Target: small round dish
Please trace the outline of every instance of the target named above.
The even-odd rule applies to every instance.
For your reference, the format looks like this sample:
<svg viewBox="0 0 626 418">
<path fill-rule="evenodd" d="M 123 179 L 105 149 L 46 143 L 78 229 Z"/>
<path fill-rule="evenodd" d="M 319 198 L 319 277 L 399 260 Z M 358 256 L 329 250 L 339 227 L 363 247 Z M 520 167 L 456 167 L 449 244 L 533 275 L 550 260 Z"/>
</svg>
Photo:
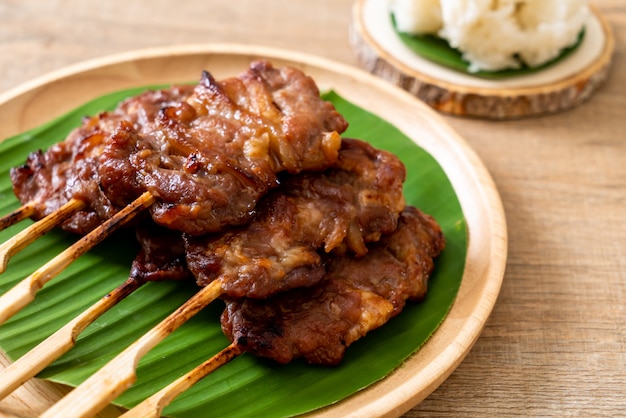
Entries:
<svg viewBox="0 0 626 418">
<path fill-rule="evenodd" d="M 569 109 L 585 101 L 604 81 L 609 71 L 614 47 L 614 38 L 611 28 L 599 11 L 593 7 L 582 43 L 571 55 L 543 70 L 530 74 L 501 79 L 486 79 L 453 70 L 420 57 L 403 44 L 393 29 L 387 1 L 355 0 L 350 31 L 351 44 L 360 63 L 364 69 L 403 88 L 437 110 L 454 115 L 492 119 L 510 119 L 549 114 Z"/>
</svg>

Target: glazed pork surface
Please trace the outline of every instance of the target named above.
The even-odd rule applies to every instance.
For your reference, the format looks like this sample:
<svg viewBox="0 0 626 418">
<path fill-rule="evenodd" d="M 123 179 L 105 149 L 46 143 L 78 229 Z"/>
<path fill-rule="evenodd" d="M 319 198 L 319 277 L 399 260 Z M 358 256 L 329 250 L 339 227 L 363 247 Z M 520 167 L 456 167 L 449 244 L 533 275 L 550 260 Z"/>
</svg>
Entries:
<svg viewBox="0 0 626 418">
<path fill-rule="evenodd" d="M 322 100 L 318 89 L 312 79 L 300 71 L 289 67 L 275 68 L 266 61 L 252 63 L 249 69 L 238 76 L 217 81 L 207 72 L 187 100 L 161 110 L 152 123 L 139 128 L 123 123 L 102 152 L 99 172 L 101 185 L 106 194 L 116 205 L 124 206 L 145 191 L 151 192 L 158 200 L 150 209 L 154 222 L 195 236 L 220 231 L 226 226 L 246 223 L 252 218 L 258 200 L 269 190 L 278 185 L 277 172 L 296 173 L 307 170 L 322 170 L 334 163 L 341 143 L 340 134 L 347 128 L 347 123 L 331 104 Z"/>
<path fill-rule="evenodd" d="M 185 237 L 187 262 L 199 285 L 204 286 L 217 279 L 221 279 L 224 293 L 232 297 L 264 298 L 274 293 L 297 287 L 310 286 L 322 279 L 325 270 L 319 252 L 354 253 L 359 257 L 367 253 L 366 243 L 379 240 L 381 235 L 393 232 L 396 228 L 399 215 L 405 205 L 402 188 L 405 177 L 405 168 L 401 161 L 391 153 L 376 149 L 362 141 L 344 138 L 336 164 L 322 172 L 283 176 L 281 186 L 271 192 L 259 203 L 255 217 L 251 223 L 242 228 L 233 228 L 222 234 Z"/>
<path fill-rule="evenodd" d="M 34 202 L 37 206 L 36 220 L 47 215 L 72 198 L 85 202 L 85 209 L 65 222 L 64 229 L 80 233 L 88 232 L 147 190 L 158 200 L 151 208 L 152 218 L 161 225 L 191 234 L 201 234 L 218 231 L 229 225 L 245 223 L 252 217 L 258 199 L 277 184 L 276 173 L 284 171 L 294 173 L 306 170 L 322 170 L 335 162 L 341 141 L 340 136 L 348 124 L 331 104 L 321 99 L 318 88 L 312 79 L 300 71 L 291 67 L 275 68 L 266 61 L 253 62 L 240 76 L 217 81 L 206 71 L 197 86 L 185 86 L 145 93 L 128 99 L 114 110 L 88 118 L 62 142 L 30 155 L 25 164 L 12 170 L 11 177 L 15 193 L 23 204 Z"/>
<path fill-rule="evenodd" d="M 397 157 L 359 140 L 340 138 L 348 124 L 330 103 L 323 101 L 313 79 L 291 67 L 276 68 L 261 60 L 236 77 L 218 81 L 205 71 L 199 84 L 147 92 L 123 101 L 115 110 L 88 118 L 62 142 L 30 155 L 25 164 L 10 171 L 14 190 L 22 203 L 37 203 L 35 218 L 42 218 L 73 198 L 85 202 L 85 207 L 62 224 L 64 229 L 84 235 L 146 191 L 156 198 L 147 215 L 134 223 L 140 250 L 131 267 L 131 277 L 141 281 L 194 279 L 203 287 L 218 279 L 222 281 L 222 296 L 226 303 L 221 325 L 226 335 L 249 352 L 284 364 L 299 357 L 312 364 L 337 365 L 350 344 L 398 314 L 408 301 L 425 297 L 434 259 L 446 245 L 439 226 L 432 218 L 406 205 L 402 189 L 407 170 Z"/>
<path fill-rule="evenodd" d="M 102 191 L 99 185 L 98 167 L 100 154 L 109 137 L 117 128 L 122 121 L 126 121 L 136 127 L 142 126 L 153 120 L 161 109 L 186 99 L 193 93 L 193 86 L 176 86 L 165 90 L 149 91 L 124 101 L 113 111 L 101 113 L 95 116 L 84 118 L 80 127 L 72 131 L 64 141 L 54 144 L 45 152 L 40 150 L 30 154 L 24 165 L 12 169 L 10 173 L 14 193 L 23 204 L 34 202 L 35 208 L 34 219 L 38 220 L 57 210 L 72 198 L 80 199 L 86 203 L 86 207 L 66 220 L 62 226 L 65 230 L 81 234 L 87 233 L 118 211 L 119 207 L 113 204 Z"/>
<path fill-rule="evenodd" d="M 323 365 L 336 365 L 340 363 L 347 347 L 370 331 L 381 326 L 403 309 L 407 300 L 419 300 L 426 294 L 429 276 L 433 269 L 435 259 L 446 245 L 440 228 L 434 220 L 413 207 L 407 206 L 401 215 L 396 231 L 381 238 L 378 242 L 370 244 L 368 253 L 364 257 L 330 254 L 324 255 L 326 273 L 323 280 L 311 287 L 286 291 L 267 299 L 235 298 L 226 298 L 226 308 L 221 317 L 222 329 L 229 339 L 255 355 L 269 358 L 283 364 L 302 357 L 308 363 Z"/>
</svg>

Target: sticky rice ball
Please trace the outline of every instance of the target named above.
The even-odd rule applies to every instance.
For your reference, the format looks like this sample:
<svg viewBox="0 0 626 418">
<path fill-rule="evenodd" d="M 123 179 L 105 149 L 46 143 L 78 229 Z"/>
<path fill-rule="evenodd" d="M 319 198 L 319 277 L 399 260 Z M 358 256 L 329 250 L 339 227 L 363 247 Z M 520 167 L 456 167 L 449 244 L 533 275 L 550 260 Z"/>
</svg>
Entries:
<svg viewBox="0 0 626 418">
<path fill-rule="evenodd" d="M 527 0 L 519 9 L 516 14 L 522 30 L 528 38 L 519 53 L 520 59 L 530 67 L 535 67 L 543 64 L 557 57 L 562 49 L 569 47 L 575 43 L 581 30 L 586 24 L 589 17 L 589 9 L 586 0 L 549 1 L 543 0 Z"/>
<path fill-rule="evenodd" d="M 494 71 L 511 68 L 518 68 L 523 64 L 533 67 L 539 66 L 557 57 L 563 49 L 574 44 L 589 15 L 587 0 L 391 0 L 391 10 L 394 15 L 398 29 L 404 32 L 416 34 L 435 34 L 448 41 L 451 47 L 458 49 L 469 64 L 469 71 L 474 72 L 482 70 Z"/>
</svg>

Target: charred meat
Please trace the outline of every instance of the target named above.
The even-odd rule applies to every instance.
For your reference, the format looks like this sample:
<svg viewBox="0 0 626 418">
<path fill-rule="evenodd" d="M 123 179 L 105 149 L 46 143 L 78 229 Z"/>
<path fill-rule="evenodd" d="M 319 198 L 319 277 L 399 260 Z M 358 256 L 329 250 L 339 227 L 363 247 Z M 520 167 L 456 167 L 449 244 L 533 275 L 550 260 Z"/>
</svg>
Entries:
<svg viewBox="0 0 626 418">
<path fill-rule="evenodd" d="M 269 358 L 283 364 L 300 357 L 309 363 L 323 365 L 336 365 L 341 361 L 348 346 L 368 332 L 384 324 L 403 309 L 407 300 L 417 300 L 423 298 L 427 290 L 428 278 L 434 266 L 433 259 L 443 250 L 445 243 L 441 230 L 434 220 L 413 207 L 407 207 L 402 213 L 397 229 L 394 233 L 382 237 L 380 241 L 371 245 L 367 254 L 361 258 L 328 254 L 324 256 L 327 271 L 324 279 L 311 288 L 290 290 L 262 300 L 246 298 L 226 298 L 226 308 L 221 317 L 223 331 L 227 336 L 248 351 L 256 355 Z"/>
<path fill-rule="evenodd" d="M 66 220 L 62 226 L 65 230 L 81 234 L 87 233 L 118 211 L 119 207 L 113 204 L 105 195 L 99 186 L 98 165 L 99 156 L 109 137 L 117 128 L 121 122 L 125 121 L 135 127 L 143 126 L 156 117 L 160 109 L 185 100 L 193 91 L 192 87 L 181 86 L 157 91 L 149 91 L 121 103 L 115 110 L 84 119 L 81 126 L 71 132 L 65 141 L 55 144 L 45 152 L 41 151 L 34 152 L 29 155 L 24 165 L 12 169 L 10 174 L 14 192 L 23 204 L 30 202 L 36 203 L 35 220 L 40 219 L 53 212 L 73 198 L 85 201 L 87 207 Z"/>
<path fill-rule="evenodd" d="M 406 169 L 397 157 L 385 151 L 375 149 L 363 141 L 344 139 L 337 162 L 324 172 L 284 176 L 281 180 L 281 185 L 260 202 L 254 220 L 244 227 L 229 230 L 223 234 L 186 237 L 186 253 L 188 265 L 201 287 L 219 278 L 223 280 L 222 288 L 225 294 L 235 297 L 263 298 L 275 293 L 297 287 L 310 286 L 323 278 L 324 270 L 318 250 L 341 253 L 350 252 L 362 257 L 367 251 L 365 243 L 379 240 L 381 235 L 393 232 L 396 228 L 399 215 L 405 205 L 402 189 Z"/>
<path fill-rule="evenodd" d="M 275 68 L 260 60 L 239 76 L 217 81 L 206 71 L 197 86 L 185 86 L 145 93 L 125 101 L 113 111 L 88 118 L 62 142 L 51 147 L 48 151 L 32 153 L 24 165 L 12 170 L 11 177 L 15 193 L 22 203 L 35 202 L 38 208 L 35 218 L 39 219 L 55 210 L 72 198 L 85 202 L 86 208 L 64 223 L 63 228 L 81 234 L 91 230 L 144 192 L 151 192 L 158 202 L 150 209 L 154 220 L 163 226 L 192 234 L 215 232 L 229 225 L 246 223 L 252 216 L 258 199 L 277 184 L 276 173 L 283 171 L 294 173 L 306 170 L 323 170 L 336 161 L 341 135 L 348 124 L 331 104 L 322 100 L 313 79 L 291 67 Z"/>
<path fill-rule="evenodd" d="M 151 192 L 158 200 L 150 209 L 154 221 L 161 225 L 193 235 L 198 235 L 220 231 L 226 226 L 246 223 L 252 218 L 258 199 L 278 184 L 277 172 L 297 173 L 306 170 L 323 170 L 335 162 L 341 141 L 339 134 L 346 129 L 347 123 L 331 104 L 322 100 L 317 87 L 310 77 L 293 68 L 275 68 L 266 62 L 255 62 L 240 76 L 217 81 L 207 72 L 187 100 L 162 109 L 152 123 L 139 128 L 123 123 L 103 150 L 99 172 L 101 184 L 107 196 L 117 205 L 124 206 L 145 191 Z"/>
</svg>

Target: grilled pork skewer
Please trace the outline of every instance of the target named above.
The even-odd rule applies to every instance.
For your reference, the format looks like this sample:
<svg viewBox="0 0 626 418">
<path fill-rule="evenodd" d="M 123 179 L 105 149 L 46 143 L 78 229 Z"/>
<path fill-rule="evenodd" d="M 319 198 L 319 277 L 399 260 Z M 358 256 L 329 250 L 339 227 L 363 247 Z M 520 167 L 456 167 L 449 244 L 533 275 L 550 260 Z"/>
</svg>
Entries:
<svg viewBox="0 0 626 418">
<path fill-rule="evenodd" d="M 217 81 L 207 71 L 187 100 L 161 110 L 153 121 L 139 128 L 123 123 L 103 149 L 98 173 L 99 183 L 107 197 L 117 206 L 123 206 L 139 194 L 148 191 L 159 198 L 149 212 L 156 224 L 192 235 L 221 232 L 224 228 L 249 222 L 259 199 L 278 184 L 277 174 L 283 172 L 321 171 L 334 163 L 341 143 L 340 133 L 346 129 L 347 123 L 329 102 L 323 101 L 313 80 L 293 68 L 285 67 L 278 69 L 262 61 L 251 64 L 250 68 L 239 76 Z"/>
<path fill-rule="evenodd" d="M 312 286 L 324 276 L 324 265 L 317 251 L 322 248 L 326 253 L 336 249 L 342 254 L 351 251 L 359 255 L 367 253 L 364 243 L 378 240 L 382 234 L 394 232 L 399 214 L 404 206 L 402 187 L 406 169 L 393 154 L 375 149 L 368 144 L 357 140 L 344 140 L 336 166 L 317 174 L 304 173 L 291 177 L 279 188 L 273 191 L 259 204 L 257 215 L 251 224 L 216 236 L 202 237 L 188 237 L 185 249 L 189 266 L 203 289 L 167 318 L 108 363 L 50 410 L 49 416 L 62 415 L 71 409 L 72 413 L 89 414 L 104 406 L 121 394 L 136 379 L 135 368 L 141 357 L 178 327 L 219 296 L 263 298 L 295 287 Z M 89 406 L 81 400 L 89 396 Z"/>
<path fill-rule="evenodd" d="M 37 151 L 30 153 L 23 165 L 12 168 L 10 174 L 14 193 L 25 207 L 32 207 L 34 212 L 31 217 L 35 220 L 40 220 L 60 210 L 64 205 L 73 200 L 83 202 L 83 206 L 60 225 L 64 230 L 82 235 L 90 232 L 126 205 L 116 206 L 106 197 L 99 185 L 98 167 L 103 150 L 112 135 L 123 121 L 131 124 L 138 129 L 156 118 L 160 109 L 172 105 L 189 97 L 194 90 L 191 86 L 173 87 L 164 90 L 148 91 L 123 101 L 113 110 L 90 117 L 84 118 L 81 125 L 70 133 L 65 140 L 55 144 L 45 151 Z"/>
<path fill-rule="evenodd" d="M 244 227 L 234 228 L 222 234 L 215 234 L 199 237 L 185 236 L 185 249 L 188 266 L 200 286 L 205 286 L 218 277 L 222 280 L 224 294 L 231 297 L 263 298 L 292 288 L 310 286 L 321 280 L 324 274 L 323 263 L 318 251 L 343 253 L 350 252 L 360 256 L 367 252 L 366 243 L 376 241 L 383 235 L 394 231 L 405 202 L 402 188 L 406 173 L 405 168 L 401 161 L 391 153 L 376 149 L 363 141 L 343 138 L 337 161 L 332 167 L 321 173 L 306 173 L 282 177 L 280 187 L 270 192 L 259 204 L 254 220 Z"/>
<path fill-rule="evenodd" d="M 307 109 L 307 97 L 299 90 L 294 104 L 289 82 L 295 73 L 276 71 L 265 63 L 255 64 L 240 80 L 219 84 L 207 74 L 195 92 L 202 91 L 183 103 L 177 103 L 162 110 L 157 118 L 139 127 L 123 119 L 110 136 L 99 134 L 95 141 L 94 159 L 101 163 L 97 170 L 97 200 L 84 200 L 90 209 L 63 224 L 66 228 L 76 226 L 76 218 L 100 222 L 103 218 L 102 201 L 114 208 L 122 206 L 139 194 L 148 195 L 151 215 L 155 221 L 165 226 L 185 232 L 190 236 L 220 231 L 227 225 L 249 222 L 258 198 L 277 185 L 277 173 L 284 171 L 295 173 L 305 170 L 319 170 L 329 166 L 337 157 L 338 131 L 345 129 L 345 123 L 333 110 L 317 101 L 309 111 L 318 115 L 310 119 L 302 109 Z M 224 294 L 224 285 L 231 282 L 220 275 L 179 309 L 180 317 L 171 316 L 122 354 L 116 364 L 120 366 L 135 361 L 174 329 L 216 297 Z M 361 225 L 350 222 L 346 241 L 335 239 L 336 247 L 324 240 L 327 251 L 344 246 L 358 254 L 366 253 L 365 242 L 376 240 L 381 232 L 356 231 Z M 94 168 L 90 159 L 84 170 L 75 173 L 80 191 L 89 190 L 93 183 L 80 183 L 86 179 L 94 179 Z M 211 132 L 232 132 L 231 140 L 214 139 Z M 271 94 L 256 94 L 263 85 L 269 85 Z M 242 98 L 248 100 L 245 110 L 237 107 Z M 369 196 L 364 194 L 360 203 L 367 207 Z M 215 111 L 222 116 L 216 119 L 205 117 Z M 198 206 L 210 196 L 208 208 Z M 117 391 L 117 387 L 102 394 L 106 397 Z M 319 93 L 309 82 L 308 92 Z M 98 142 L 103 136 L 112 140 L 105 143 Z M 164 148 L 172 152 L 166 155 L 158 153 Z M 194 176 L 201 177 L 199 182 L 190 181 Z M 121 386 L 129 381 L 121 378 Z M 167 195 L 174 184 L 174 193 Z M 265 120 L 257 115 L 271 116 Z M 108 369 L 102 368 L 105 378 Z M 243 120 L 243 125 L 233 122 Z"/>
<path fill-rule="evenodd" d="M 137 227 L 137 238 L 143 249 L 132 264 L 131 277 L 141 281 L 168 280 L 180 280 L 192 277 L 185 264 L 185 251 L 200 286 L 205 286 L 218 276 L 223 284 L 223 293 L 230 296 L 262 297 L 294 287 L 311 286 L 321 279 L 324 273 L 322 258 L 317 252 L 321 247 L 326 252 L 334 250 L 344 253 L 349 250 L 358 255 L 364 255 L 364 243 L 378 240 L 381 234 L 391 233 L 396 227 L 398 216 L 404 205 L 402 186 L 405 175 L 404 165 L 394 156 L 361 141 L 345 139 L 334 167 L 318 173 L 304 173 L 284 179 L 281 186 L 267 195 L 259 205 L 254 221 L 247 226 L 209 237 L 188 237 L 185 246 L 179 233 L 145 222 Z M 69 325 L 61 331 L 61 336 L 52 337 L 19 360 L 21 376 L 30 377 L 45 367 L 43 358 L 31 372 L 25 370 L 30 360 L 42 357 L 37 352 L 61 353 L 61 349 L 47 345 L 63 338 L 73 328 Z M 6 382 L 5 387 L 15 387 L 18 382 Z M 10 379 L 0 372 L 0 379 Z M 54 360 L 52 353 L 47 359 Z"/>
<path fill-rule="evenodd" d="M 115 110 L 84 119 L 82 125 L 71 132 L 65 140 L 53 145 L 45 152 L 39 151 L 31 153 L 24 164 L 11 170 L 11 178 L 14 192 L 24 206 L 0 219 L 0 230 L 31 216 L 37 222 L 22 231 L 0 246 L 0 273 L 5 270 L 10 257 L 56 226 L 60 226 L 67 231 L 84 235 L 95 229 L 105 220 L 111 217 L 122 208 L 112 204 L 100 189 L 97 171 L 100 155 L 109 137 L 123 120 L 137 127 L 142 126 L 155 118 L 161 108 L 185 99 L 191 95 L 193 88 L 189 86 L 175 87 L 164 90 L 149 91 L 121 103 Z"/>
<path fill-rule="evenodd" d="M 89 242 L 101 241 L 102 232 L 95 233 L 94 226 L 115 218 L 115 214 L 127 211 L 140 199 L 142 208 L 150 208 L 153 219 L 164 226 L 193 234 L 219 231 L 227 226 L 249 221 L 259 198 L 276 185 L 276 173 L 283 171 L 323 170 L 334 162 L 341 142 L 339 133 L 346 129 L 347 123 L 329 102 L 322 101 L 314 81 L 299 71 L 288 67 L 276 69 L 266 62 L 256 62 L 242 75 L 218 82 L 205 72 L 202 81 L 190 91 L 176 89 L 145 93 L 126 101 L 116 110 L 86 119 L 81 127 L 72 132 L 67 140 L 52 147 L 45 153 L 36 151 L 29 156 L 26 164 L 11 171 L 14 190 L 22 202 L 37 202 L 38 216 L 55 211 L 66 202 L 76 198 L 87 206 L 62 223 L 64 229 L 80 233 L 91 231 Z M 32 300 L 37 290 L 69 263 L 78 248 L 85 249 L 85 241 L 79 241 L 76 245 L 30 276 L 0 299 L 0 324 Z"/>
<path fill-rule="evenodd" d="M 89 232 L 142 194 L 150 192 L 155 198 L 150 212 L 157 223 L 192 234 L 217 232 L 228 226 L 249 221 L 259 198 L 276 185 L 276 173 L 324 169 L 336 160 L 341 134 L 348 124 L 330 103 L 323 101 L 313 80 L 297 70 L 288 67 L 276 69 L 266 62 L 257 62 L 239 76 L 218 82 L 206 71 L 199 85 L 147 92 L 122 102 L 117 109 L 87 119 L 62 142 L 54 145 L 47 151 L 30 153 L 25 164 L 10 171 L 14 191 L 24 205 L 24 210 L 6 218 L 7 224 L 32 211 L 32 218 L 40 219 L 52 214 L 53 223 L 44 222 L 47 228 L 71 214 L 61 225 L 63 229 L 81 234 Z M 1 248 L 5 265 L 9 256 L 32 241 L 44 228 L 35 226 Z M 66 203 L 77 213 L 65 212 Z"/>
<path fill-rule="evenodd" d="M 433 259 L 443 250 L 445 243 L 440 228 L 432 218 L 409 206 L 402 213 L 396 231 L 369 245 L 369 252 L 362 257 L 326 255 L 326 278 L 310 289 L 297 289 L 277 294 L 265 300 L 245 298 L 235 299 L 226 299 L 226 308 L 222 316 L 222 328 L 228 339 L 241 345 L 243 349 L 256 355 L 270 358 L 280 363 L 287 363 L 296 358 L 302 358 L 312 364 L 335 365 L 340 362 L 347 347 L 357 339 L 386 322 L 402 310 L 408 300 L 420 300 L 426 293 L 429 276 L 434 266 Z"/>
<path fill-rule="evenodd" d="M 266 300 L 238 299 L 227 301 L 227 307 L 222 316 L 222 327 L 232 343 L 222 351 L 128 411 L 122 417 L 129 418 L 158 417 L 166 406 L 181 393 L 236 356 L 246 351 L 284 364 L 302 356 L 307 362 L 324 365 L 335 365 L 340 362 L 348 346 L 402 311 L 407 300 L 420 300 L 426 294 L 429 276 L 434 266 L 433 260 L 443 250 L 445 243 L 441 230 L 434 220 L 413 207 L 408 207 L 402 214 L 396 231 L 371 245 L 370 251 L 362 258 L 328 255 L 326 279 L 309 289 L 298 289 L 280 293 Z"/>
<path fill-rule="evenodd" d="M 71 199 L 82 200 L 87 206 L 62 224 L 63 229 L 81 234 L 88 232 L 145 192 L 149 192 L 157 199 L 150 211 L 156 223 L 194 235 L 217 232 L 228 226 L 248 222 L 259 198 L 276 185 L 276 174 L 283 171 L 291 173 L 325 169 L 336 160 L 341 134 L 348 124 L 331 104 L 321 99 L 315 82 L 299 70 L 288 67 L 277 69 L 265 61 L 251 63 L 249 69 L 238 76 L 218 81 L 205 71 L 199 85 L 150 91 L 124 101 L 114 110 L 87 119 L 62 142 L 54 145 L 47 151 L 30 153 L 25 164 L 12 170 L 11 175 L 14 191 L 24 205 L 35 204 L 35 219 L 43 218 Z"/>
</svg>

